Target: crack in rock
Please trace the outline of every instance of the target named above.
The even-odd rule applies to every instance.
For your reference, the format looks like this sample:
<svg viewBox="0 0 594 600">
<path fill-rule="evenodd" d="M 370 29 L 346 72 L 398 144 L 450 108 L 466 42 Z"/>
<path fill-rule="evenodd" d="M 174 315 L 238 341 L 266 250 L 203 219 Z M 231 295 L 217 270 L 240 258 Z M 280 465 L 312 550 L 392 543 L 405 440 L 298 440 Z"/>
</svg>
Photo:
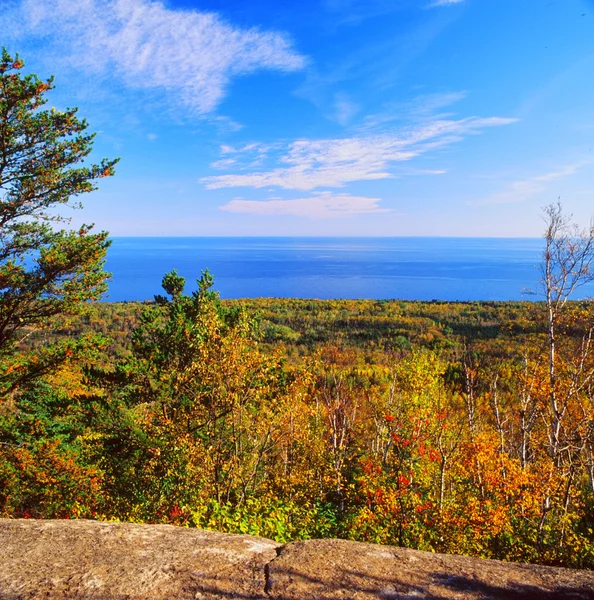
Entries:
<svg viewBox="0 0 594 600">
<path fill-rule="evenodd" d="M 276 557 L 274 558 L 264 565 L 264 575 L 265 581 L 264 592 L 268 598 L 272 598 L 271 593 L 273 582 L 270 572 L 270 567 L 275 560 L 280 556 L 286 545 L 283 545 L 276 548 Z"/>
</svg>

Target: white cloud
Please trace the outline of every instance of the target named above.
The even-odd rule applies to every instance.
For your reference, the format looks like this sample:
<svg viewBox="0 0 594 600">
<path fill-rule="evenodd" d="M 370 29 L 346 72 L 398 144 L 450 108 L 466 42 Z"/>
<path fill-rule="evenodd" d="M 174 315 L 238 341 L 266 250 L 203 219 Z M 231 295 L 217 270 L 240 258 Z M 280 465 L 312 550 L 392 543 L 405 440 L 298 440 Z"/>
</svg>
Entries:
<svg viewBox="0 0 594 600">
<path fill-rule="evenodd" d="M 233 174 L 207 177 L 200 180 L 210 189 L 215 189 L 241 186 L 259 188 L 274 186 L 286 189 L 309 190 L 321 187 L 341 187 L 350 182 L 391 178 L 390 164 L 406 161 L 440 147 L 460 141 L 464 136 L 481 132 L 485 127 L 500 126 L 515 122 L 516 120 L 496 117 L 488 118 L 471 117 L 459 120 L 438 120 L 388 134 L 324 140 L 297 140 L 289 145 L 279 162 L 286 165 L 266 171 L 244 174 Z"/>
<path fill-rule="evenodd" d="M 482 199 L 473 200 L 466 203 L 472 205 L 505 204 L 523 202 L 529 200 L 538 195 L 547 191 L 550 187 L 551 182 L 573 175 L 580 169 L 588 164 L 592 164 L 590 160 L 566 166 L 541 175 L 513 182 L 508 185 L 505 191 L 496 193 Z M 553 196 L 558 195 L 554 192 Z"/>
<path fill-rule="evenodd" d="M 255 168 L 261 165 L 263 161 L 268 155 L 273 146 L 256 142 L 251 142 L 238 147 L 227 145 L 221 145 L 220 148 L 221 159 L 211 163 L 210 167 L 221 170 L 233 167 L 245 171 L 246 169 Z"/>
<path fill-rule="evenodd" d="M 211 163 L 210 166 L 212 168 L 222 170 L 227 169 L 235 165 L 236 165 L 237 161 L 235 159 L 231 158 L 226 158 L 228 159 L 222 159 Z"/>
<path fill-rule="evenodd" d="M 39 39 L 43 46 L 43 51 L 96 75 L 117 75 L 124 84 L 137 88 L 162 88 L 184 105 L 201 113 L 212 111 L 224 96 L 228 82 L 233 76 L 263 69 L 290 71 L 302 68 L 305 62 L 303 57 L 296 53 L 287 37 L 279 33 L 234 27 L 215 14 L 193 10 L 173 10 L 156 0 L 19 0 L 0 8 L 0 29 L 10 32 L 11 37 L 17 40 Z"/>
<path fill-rule="evenodd" d="M 462 2 L 465 0 L 437 0 L 430 5 L 431 6 L 441 6 L 457 4 Z"/>
<path fill-rule="evenodd" d="M 242 154 L 251 153 L 259 155 L 265 154 L 270 150 L 271 146 L 257 142 L 250 142 L 238 147 L 227 145 L 221 145 L 220 148 L 221 154 Z"/>
<path fill-rule="evenodd" d="M 226 116 L 220 115 L 213 117 L 209 117 L 209 121 L 217 127 L 221 132 L 228 133 L 233 133 L 239 131 L 245 127 L 241 124 Z"/>
<path fill-rule="evenodd" d="M 357 197 L 346 194 L 333 194 L 329 192 L 321 192 L 305 198 L 286 200 L 277 198 L 260 201 L 248 200 L 237 198 L 219 208 L 223 211 L 263 216 L 268 215 L 288 215 L 318 219 L 338 218 L 390 212 L 390 209 L 384 209 L 379 207 L 380 198 Z"/>
<path fill-rule="evenodd" d="M 456 92 L 448 92 L 429 94 L 418 96 L 411 101 L 408 106 L 408 111 L 410 115 L 419 116 L 435 116 L 437 112 L 458 102 L 467 97 L 467 91 L 458 91 Z"/>
<path fill-rule="evenodd" d="M 383 131 L 388 127 L 393 127 L 395 123 L 413 122 L 418 124 L 453 118 L 454 112 L 443 110 L 464 99 L 467 95 L 466 91 L 452 92 L 434 93 L 419 95 L 405 102 L 392 102 L 383 106 L 380 112 L 368 115 L 364 117 L 358 131 L 369 134 L 375 131 Z"/>
</svg>

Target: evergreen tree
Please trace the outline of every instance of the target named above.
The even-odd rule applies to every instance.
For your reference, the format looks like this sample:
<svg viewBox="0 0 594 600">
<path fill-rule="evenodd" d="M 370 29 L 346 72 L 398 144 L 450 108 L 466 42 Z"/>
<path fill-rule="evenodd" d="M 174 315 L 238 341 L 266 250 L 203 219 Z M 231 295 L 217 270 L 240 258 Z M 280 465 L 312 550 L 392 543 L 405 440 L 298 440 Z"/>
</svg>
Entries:
<svg viewBox="0 0 594 600">
<path fill-rule="evenodd" d="M 62 205 L 80 208 L 80 204 L 72 200 L 95 189 L 95 180 L 113 174 L 116 161 L 105 159 L 98 164 L 87 164 L 86 160 L 91 151 L 94 135 L 87 132 L 87 121 L 77 118 L 77 108 L 69 108 L 63 111 L 43 108 L 47 101 L 44 96 L 53 86 L 53 77 L 44 82 L 35 75 L 22 75 L 24 62 L 3 49 L 0 61 L 0 373 L 1 393 L 13 390 L 24 381 L 49 370 L 73 350 L 64 347 L 33 357 L 18 358 L 13 351 L 24 338 L 37 329 L 47 326 L 54 316 L 80 312 L 88 300 L 97 300 L 106 289 L 105 255 L 109 244 L 106 232 L 92 233 L 92 225 L 84 225 L 75 231 L 66 229 L 69 220 L 57 210 Z"/>
</svg>

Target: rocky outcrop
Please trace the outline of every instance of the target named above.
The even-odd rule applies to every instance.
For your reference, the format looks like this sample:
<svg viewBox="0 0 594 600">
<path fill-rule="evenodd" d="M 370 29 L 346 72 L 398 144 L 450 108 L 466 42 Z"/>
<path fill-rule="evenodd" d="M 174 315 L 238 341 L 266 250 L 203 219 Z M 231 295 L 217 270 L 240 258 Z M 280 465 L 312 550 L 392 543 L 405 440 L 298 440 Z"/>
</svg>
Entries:
<svg viewBox="0 0 594 600">
<path fill-rule="evenodd" d="M 482 599 L 486 598 L 511 600 L 532 598 L 544 600 L 594 598 L 594 573 L 590 572 L 511 563 L 460 556 L 436 554 L 395 547 L 373 545 L 341 540 L 314 540 L 305 542 L 296 542 L 283 547 L 278 556 L 269 566 L 268 585 L 272 597 L 284 600 L 385 599 Z"/>
<path fill-rule="evenodd" d="M 295 600 L 453 598 L 463 599 L 496 598 L 511 600 L 522 598 L 561 599 L 594 598 L 594 573 L 437 554 L 337 540 L 317 540 L 280 545 L 267 539 L 158 525 L 141 525 L 79 521 L 0 520 L 0 599 L 13 600 L 51 599 L 136 600 L 262 599 Z"/>
<path fill-rule="evenodd" d="M 0 524 L 0 598 L 4 600 L 36 599 L 157 600 L 192 600 L 218 598 L 264 598 L 265 568 L 277 555 L 278 544 L 262 538 L 229 535 L 206 531 L 162 525 L 142 525 L 85 521 L 70 521 L 2 520 Z"/>
</svg>

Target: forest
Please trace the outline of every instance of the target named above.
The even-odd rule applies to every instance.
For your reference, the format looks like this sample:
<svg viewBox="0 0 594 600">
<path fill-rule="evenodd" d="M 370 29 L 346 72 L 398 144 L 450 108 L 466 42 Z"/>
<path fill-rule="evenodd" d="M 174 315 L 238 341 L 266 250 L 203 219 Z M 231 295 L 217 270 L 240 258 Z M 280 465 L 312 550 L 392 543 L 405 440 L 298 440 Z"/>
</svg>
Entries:
<svg viewBox="0 0 594 600">
<path fill-rule="evenodd" d="M 207 272 L 194 296 L 183 295 L 183 282 L 174 272 L 163 279 L 166 295 L 149 304 L 92 304 L 81 316 L 58 328 L 32 332 L 6 365 L 3 377 L 45 362 L 49 347 L 67 346 L 61 367 L 9 392 L 1 414 L 0 503 L 3 517 L 86 518 L 172 524 L 262 535 L 281 541 L 329 536 L 495 558 L 592 568 L 594 561 L 594 446 L 592 407 L 594 362 L 590 348 L 594 311 L 590 302 L 568 303 L 559 322 L 556 391 L 562 410 L 557 441 L 554 437 L 555 416 L 550 403 L 546 303 L 436 303 L 391 301 L 219 300 Z"/>
<path fill-rule="evenodd" d="M 558 204 L 546 208 L 541 300 L 521 303 L 460 303 L 275 299 L 221 301 L 207 269 L 199 276 L 198 291 L 185 295 L 185 280 L 174 271 L 163 276 L 163 290 L 149 303 L 98 304 L 109 276 L 102 270 L 109 245 L 108 234 L 86 226 L 71 231 L 55 209 L 94 189 L 96 180 L 114 174 L 115 160 L 86 165 L 93 138 L 74 110 L 43 110 L 44 95 L 53 85 L 32 75 L 21 76 L 22 61 L 4 51 L 0 65 L 0 207 L 0 516 L 11 518 L 83 518 L 171 524 L 253 534 L 284 541 L 317 537 L 335 537 L 492 558 L 585 568 L 594 568 L 594 309 L 591 302 L 570 300 L 580 285 L 592 279 L 594 231 L 578 232 Z"/>
</svg>

